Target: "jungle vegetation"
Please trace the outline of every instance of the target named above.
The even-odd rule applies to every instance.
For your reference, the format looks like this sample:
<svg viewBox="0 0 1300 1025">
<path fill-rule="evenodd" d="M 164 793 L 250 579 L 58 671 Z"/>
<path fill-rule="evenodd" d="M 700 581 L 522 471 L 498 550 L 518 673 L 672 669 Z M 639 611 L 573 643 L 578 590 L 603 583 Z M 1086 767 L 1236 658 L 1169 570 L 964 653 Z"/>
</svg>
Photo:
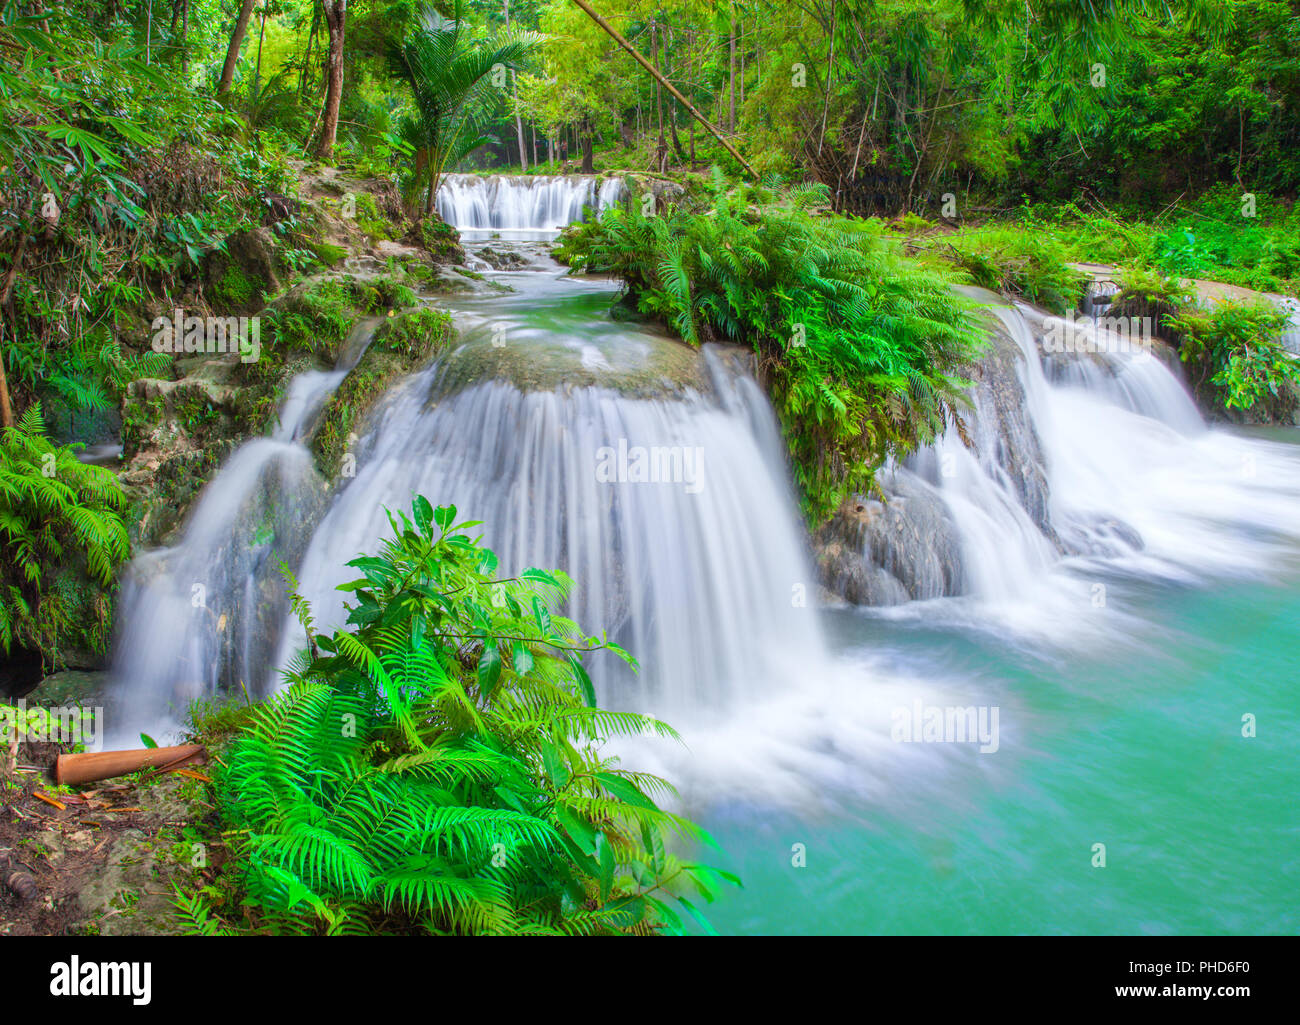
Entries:
<svg viewBox="0 0 1300 1025">
<path fill-rule="evenodd" d="M 1153 312 L 1204 405 L 1221 416 L 1293 417 L 1298 364 L 1278 342 L 1286 318 L 1273 300 L 1203 304 L 1195 282 L 1206 279 L 1295 299 L 1300 290 L 1300 0 L 591 0 L 652 73 L 571 0 L 0 0 L 0 658 L 21 654 L 52 670 L 71 646 L 104 656 L 118 569 L 129 556 L 134 496 L 115 469 L 85 465 L 83 444 L 138 435 L 150 406 L 132 390 L 180 379 L 179 362 L 149 347 L 150 320 L 181 306 L 213 315 L 257 313 L 278 297 L 297 296 L 267 315 L 266 360 L 245 370 L 247 429 L 264 430 L 293 354 L 344 338 L 358 305 L 336 285 L 305 285 L 345 256 L 299 202 L 307 188 L 337 173 L 368 186 L 348 218 L 366 241 L 407 238 L 447 258 L 460 247 L 435 210 L 439 178 L 451 170 L 531 174 L 637 172 L 637 203 L 567 232 L 558 252 L 575 269 L 618 274 L 636 308 L 691 344 L 723 339 L 751 346 L 780 418 L 808 523 L 821 523 L 882 464 L 961 424 L 964 376 L 980 345 L 976 316 L 952 285 L 972 282 L 1064 313 L 1083 295 L 1082 262 L 1115 267 L 1126 308 Z M 219 787 L 223 813 L 246 836 L 225 890 L 180 898 L 198 931 L 644 932 L 682 929 L 727 877 L 670 855 L 671 841 L 708 842 L 688 823 L 658 808 L 663 783 L 602 762 L 594 738 L 667 726 L 596 709 L 580 656 L 606 644 L 558 615 L 569 583 L 554 572 L 497 580 L 493 558 L 448 511 L 418 499 L 379 552 L 357 559 L 349 626 L 324 636 L 297 602 L 310 643 L 286 693 L 242 719 Z M 259 277 L 236 272 L 230 258 L 254 241 L 266 257 Z"/>
</svg>

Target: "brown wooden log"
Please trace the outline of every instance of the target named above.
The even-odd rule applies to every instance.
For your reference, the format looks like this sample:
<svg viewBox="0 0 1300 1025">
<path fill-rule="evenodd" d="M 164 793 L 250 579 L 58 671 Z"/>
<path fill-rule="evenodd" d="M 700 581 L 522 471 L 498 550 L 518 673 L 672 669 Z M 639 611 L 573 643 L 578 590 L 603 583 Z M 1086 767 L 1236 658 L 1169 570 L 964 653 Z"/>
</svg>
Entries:
<svg viewBox="0 0 1300 1025">
<path fill-rule="evenodd" d="M 201 745 L 182 745 L 139 750 L 113 751 L 59 755 L 56 762 L 55 777 L 58 784 L 72 784 L 96 781 L 123 775 L 146 768 L 154 768 L 160 771 L 195 764 L 206 764 L 207 750 Z"/>
</svg>

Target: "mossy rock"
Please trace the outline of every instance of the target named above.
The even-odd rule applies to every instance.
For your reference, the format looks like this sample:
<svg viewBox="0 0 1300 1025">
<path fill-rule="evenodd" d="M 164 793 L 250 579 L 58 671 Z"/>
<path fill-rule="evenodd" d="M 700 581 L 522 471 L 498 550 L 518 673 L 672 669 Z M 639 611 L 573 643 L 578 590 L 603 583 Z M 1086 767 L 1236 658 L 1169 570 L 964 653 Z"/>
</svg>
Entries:
<svg viewBox="0 0 1300 1025">
<path fill-rule="evenodd" d="M 394 237 L 391 225 L 381 212 L 374 196 L 367 192 L 361 192 L 355 195 L 355 221 L 359 229 L 371 240 L 390 239 Z"/>
<path fill-rule="evenodd" d="M 352 434 L 356 433 L 364 418 L 395 381 L 417 369 L 447 348 L 454 334 L 450 315 L 426 306 L 387 319 L 377 330 L 367 350 L 330 399 L 311 443 L 319 470 L 330 480 L 339 473 Z"/>
<path fill-rule="evenodd" d="M 269 228 L 261 227 L 234 233 L 226 239 L 224 249 L 211 252 L 204 261 L 204 293 L 215 311 L 248 314 L 256 312 L 263 304 L 267 295 L 272 294 L 280 288 L 278 240 Z"/>
<path fill-rule="evenodd" d="M 104 671 L 64 670 L 46 677 L 35 690 L 26 695 L 27 706 L 62 707 L 76 705 L 91 706 L 102 704 L 110 683 L 110 674 Z"/>
<path fill-rule="evenodd" d="M 309 247 L 323 266 L 330 268 L 335 267 L 345 259 L 348 253 L 347 248 L 330 243 L 321 242 L 317 243 L 310 243 Z"/>
<path fill-rule="evenodd" d="M 133 545 L 150 547 L 171 542 L 176 538 L 183 524 L 186 512 L 205 486 L 217 473 L 227 458 L 238 446 L 240 438 L 226 437 L 178 453 L 163 461 L 153 475 L 153 483 L 147 493 L 139 494 L 131 504 L 128 528 Z"/>
<path fill-rule="evenodd" d="M 447 224 L 437 214 L 431 214 L 416 222 L 408 237 L 414 243 L 419 245 L 427 251 L 435 262 L 449 264 L 463 264 L 466 260 L 466 254 L 460 242 L 459 231 Z"/>
</svg>

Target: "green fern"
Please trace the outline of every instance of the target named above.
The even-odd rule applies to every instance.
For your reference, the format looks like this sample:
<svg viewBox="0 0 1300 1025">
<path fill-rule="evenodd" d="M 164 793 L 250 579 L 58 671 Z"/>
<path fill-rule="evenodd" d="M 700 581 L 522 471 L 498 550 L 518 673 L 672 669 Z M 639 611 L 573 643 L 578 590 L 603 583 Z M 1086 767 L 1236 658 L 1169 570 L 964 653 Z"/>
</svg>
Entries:
<svg viewBox="0 0 1300 1025">
<path fill-rule="evenodd" d="M 294 662 L 287 691 L 257 708 L 218 776 L 223 812 L 245 839 L 240 851 L 241 879 L 249 905 L 261 909 L 260 929 L 321 932 L 349 929 L 466 934 L 640 933 L 682 927 L 682 920 L 661 910 L 667 899 L 688 907 L 687 890 L 712 900 L 717 870 L 685 864 L 665 853 L 670 839 L 710 842 L 706 834 L 653 799 L 674 796 L 671 786 L 657 777 L 621 769 L 599 755 L 596 738 L 647 734 L 676 739 L 670 727 L 649 717 L 595 708 L 581 657 L 600 648 L 635 660 L 604 638 L 588 637 L 556 611 L 572 587 L 564 575 L 530 569 L 513 578 L 498 579 L 496 556 L 469 537 L 454 508 L 435 508 L 418 496 L 409 516 L 390 517 L 392 532 L 375 555 L 350 562 L 363 575 L 340 588 L 352 596 L 347 627 L 327 636 L 315 632 L 307 603 L 292 599 L 314 650 Z"/>
<path fill-rule="evenodd" d="M 726 182 L 715 179 L 711 206 L 670 206 L 649 218 L 635 210 L 608 210 L 599 221 L 572 226 L 562 237 L 557 255 L 574 268 L 621 276 L 644 315 L 660 319 L 687 342 L 728 341 L 753 346 L 784 428 L 806 513 L 816 523 L 829 516 L 847 493 L 869 489 L 874 469 L 889 455 L 898 456 L 929 442 L 956 418 L 964 382 L 957 374 L 983 344 L 978 321 L 970 315 L 972 304 L 955 294 L 949 277 L 911 261 L 871 223 L 812 213 L 831 202 L 825 186 L 804 183 L 786 187 L 774 177 L 759 187 L 726 192 Z"/>
<path fill-rule="evenodd" d="M 32 405 L 14 426 L 0 433 L 0 552 L 4 557 L 0 576 L 0 646 L 7 652 L 15 641 L 43 651 L 52 662 L 64 631 L 72 626 L 60 612 L 61 604 L 49 592 L 56 571 L 69 565 L 103 589 L 111 585 L 116 568 L 130 556 L 129 536 L 121 515 L 127 501 L 112 471 L 80 462 L 74 453 L 79 446 L 56 446 L 44 437 L 44 423 L 38 403 Z"/>
</svg>

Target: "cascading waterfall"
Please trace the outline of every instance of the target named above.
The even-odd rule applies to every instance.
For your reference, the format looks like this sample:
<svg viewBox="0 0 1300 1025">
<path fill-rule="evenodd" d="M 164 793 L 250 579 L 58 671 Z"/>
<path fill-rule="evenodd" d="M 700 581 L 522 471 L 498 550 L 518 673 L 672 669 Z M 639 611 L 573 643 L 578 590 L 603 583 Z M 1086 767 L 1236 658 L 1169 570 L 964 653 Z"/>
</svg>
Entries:
<svg viewBox="0 0 1300 1025">
<path fill-rule="evenodd" d="M 276 436 L 243 446 L 203 495 L 179 546 L 137 558 L 124 593 L 116 666 L 133 728 L 158 731 L 168 708 L 219 690 L 265 693 L 302 638 L 285 605 L 277 561 L 287 558 L 322 627 L 340 622 L 347 560 L 373 549 L 389 527 L 382 508 L 407 509 L 415 492 L 477 521 L 507 574 L 531 565 L 565 570 L 577 584 L 569 613 L 588 631 L 605 630 L 643 662 L 639 680 L 612 658 L 593 665 L 601 703 L 664 715 L 688 736 L 689 755 L 629 746 L 637 766 L 681 780 L 686 788 L 798 805 L 831 800 L 842 789 L 888 791 L 897 774 L 933 758 L 992 771 L 955 748 L 927 755 L 889 743 L 890 710 L 919 696 L 943 703 L 987 702 L 982 682 L 873 652 L 824 634 L 830 621 L 821 612 L 789 482 L 780 433 L 762 391 L 732 352 L 707 346 L 701 354 L 605 315 L 616 285 L 562 279 L 560 268 L 535 260 L 509 277 L 518 292 L 456 301 L 462 342 L 443 363 L 408 379 L 381 402 L 354 447 L 358 473 L 328 496 L 300 439 L 345 370 L 300 376 L 289 390 Z M 1106 573 L 1191 582 L 1229 573 L 1266 576 L 1294 557 L 1300 541 L 1300 463 L 1288 447 L 1206 429 L 1173 368 L 1152 352 L 1045 352 L 1050 317 L 995 301 L 992 345 L 981 363 L 965 424 L 969 447 L 954 429 L 931 449 L 879 474 L 890 505 L 861 499 L 843 562 L 857 560 L 854 601 L 895 606 L 871 616 L 977 626 L 1015 642 L 1108 644 L 1124 626 L 1115 614 L 1085 616 L 1095 579 Z M 456 225 L 541 233 L 618 199 L 617 180 L 449 177 L 438 197 L 445 219 Z M 638 458 L 667 468 L 666 480 L 639 480 Z M 1010 734 L 1016 698 L 999 692 Z"/>
<path fill-rule="evenodd" d="M 461 516 L 481 520 L 486 543 L 497 552 L 503 573 L 512 574 L 530 566 L 561 568 L 578 582 L 570 613 L 586 630 L 605 630 L 644 662 L 643 679 L 633 688 L 614 658 L 599 663 L 602 700 L 621 707 L 721 710 L 744 698 L 781 666 L 823 650 L 811 603 L 798 600 L 812 585 L 785 478 L 779 436 L 765 398 L 753 381 L 706 351 L 713 393 L 635 400 L 605 388 L 522 392 L 508 382 L 486 381 L 430 402 L 437 371 L 418 377 L 387 409 L 379 429 L 360 453 L 358 475 L 334 502 L 304 557 L 299 581 L 321 624 L 342 623 L 342 594 L 332 589 L 353 574 L 343 565 L 388 530 L 383 507 L 405 509 L 415 493 L 458 508 Z M 281 660 L 301 642 L 300 631 L 287 624 Z M 633 466 L 639 459 L 656 480 L 639 480 Z"/>
<path fill-rule="evenodd" d="M 967 446 L 952 427 L 938 445 L 908 460 L 900 484 L 882 471 L 884 489 L 899 491 L 915 517 L 917 504 L 930 503 L 925 514 L 948 522 L 960 538 L 960 565 L 946 574 L 947 590 L 918 593 L 918 577 L 899 570 L 901 597 L 966 596 L 977 604 L 975 615 L 993 626 L 1062 639 L 1088 593 L 1089 565 L 1189 581 L 1220 574 L 1265 576 L 1293 558 L 1300 531 L 1300 467 L 1291 448 L 1207 428 L 1175 368 L 1156 348 L 1116 343 L 1085 322 L 1071 325 L 1079 334 L 1077 351 L 1057 352 L 1051 340 L 1062 337 L 1065 323 L 1030 307 L 996 304 L 992 353 L 982 362 L 986 374 L 1010 342 L 1018 388 L 1000 393 L 980 382 L 966 423 L 974 445 Z M 940 531 L 907 539 L 916 552 L 893 556 L 895 567 L 923 565 L 949 545 Z M 888 520 L 878 510 L 867 526 L 846 534 L 877 562 Z M 855 600 L 886 604 L 900 600 L 894 591 L 844 587 Z"/>
<path fill-rule="evenodd" d="M 584 210 L 589 208 L 598 214 L 620 202 L 625 194 L 623 179 L 615 177 L 599 179 L 594 176 L 484 176 L 469 174 L 449 174 L 444 177 L 437 195 L 438 212 L 445 222 L 466 233 L 490 232 L 550 234 L 584 218 Z"/>
</svg>

